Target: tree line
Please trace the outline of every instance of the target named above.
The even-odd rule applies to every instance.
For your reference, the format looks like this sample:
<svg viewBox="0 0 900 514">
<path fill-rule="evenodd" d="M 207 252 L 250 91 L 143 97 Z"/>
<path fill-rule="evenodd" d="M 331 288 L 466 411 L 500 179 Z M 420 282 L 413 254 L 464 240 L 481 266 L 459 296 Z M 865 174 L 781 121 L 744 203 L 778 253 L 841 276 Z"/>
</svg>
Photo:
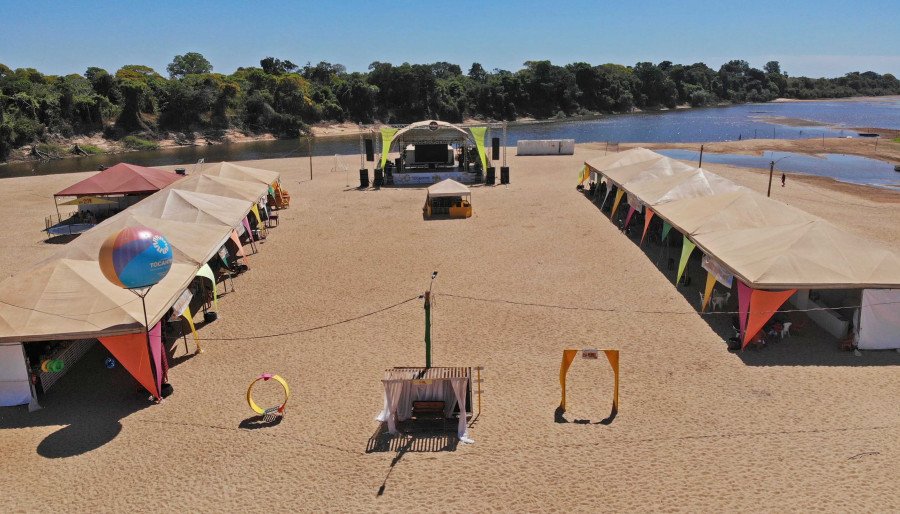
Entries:
<svg viewBox="0 0 900 514">
<path fill-rule="evenodd" d="M 467 117 L 508 121 L 527 116 L 539 119 L 646 109 L 769 101 L 779 97 L 806 99 L 900 94 L 900 81 L 890 74 L 852 72 L 837 78 L 790 77 L 775 60 L 767 63 L 761 71 L 742 60 L 732 60 L 715 70 L 702 63 L 684 64 L 640 62 L 632 66 L 613 64 L 594 65 L 580 62 L 559 66 L 547 61 L 527 61 L 519 71 L 487 70 L 475 62 L 465 74 L 459 65 L 443 62 L 421 64 L 372 62 L 367 72 L 348 72 L 343 65 L 324 62 L 303 65 L 267 56 L 258 67 L 242 67 L 230 74 L 213 73 L 213 66 L 199 52 L 176 56 L 166 69 L 167 77 L 144 65 L 126 65 L 113 73 L 90 66 L 83 75 L 49 76 L 31 68 L 12 69 L 0 63 L 0 158 L 5 158 L 12 149 L 53 139 L 100 132 L 112 140 L 139 133 L 152 139 L 162 132 L 211 132 L 235 129 L 249 133 L 272 133 L 279 137 L 295 137 L 308 131 L 309 124 L 326 121 L 403 123 L 434 118 L 457 123 Z"/>
</svg>

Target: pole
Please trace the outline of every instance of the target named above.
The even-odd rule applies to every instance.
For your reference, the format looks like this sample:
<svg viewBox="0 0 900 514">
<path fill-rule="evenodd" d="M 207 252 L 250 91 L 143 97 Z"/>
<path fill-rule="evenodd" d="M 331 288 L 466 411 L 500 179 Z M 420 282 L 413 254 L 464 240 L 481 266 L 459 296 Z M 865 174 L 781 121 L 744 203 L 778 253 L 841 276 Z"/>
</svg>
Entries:
<svg viewBox="0 0 900 514">
<path fill-rule="evenodd" d="M 702 161 L 704 149 L 704 145 L 701 145 L 698 168 L 699 167 L 702 168 Z"/>
<path fill-rule="evenodd" d="M 425 313 L 425 338 L 426 360 L 426 368 L 431 368 L 431 307 L 430 298 L 431 294 L 430 291 L 425 291 L 425 301 L 424 305 Z"/>
<path fill-rule="evenodd" d="M 312 180 L 313 176 L 312 152 L 312 146 L 311 144 L 312 138 L 310 135 L 307 139 L 308 146 L 309 162 L 310 180 Z"/>
<path fill-rule="evenodd" d="M 767 197 L 770 197 L 772 181 L 774 168 L 775 161 L 774 160 L 770 162 L 770 171 L 768 184 Z"/>
<path fill-rule="evenodd" d="M 149 292 L 151 288 L 147 288 L 147 290 L 142 294 L 135 292 L 141 299 L 144 318 L 145 323 L 144 324 L 147 346 L 148 351 L 151 359 L 153 354 L 151 341 L 149 331 L 149 325 L 146 308 L 145 297 Z M 160 371 L 151 364 L 152 373 L 155 379 Z M 161 399 L 161 391 L 157 391 L 155 403 L 159 403 Z"/>
<path fill-rule="evenodd" d="M 503 162 L 502 166 L 505 167 L 507 166 L 507 147 L 508 143 L 507 138 L 507 124 L 505 121 L 503 124 Z"/>
</svg>

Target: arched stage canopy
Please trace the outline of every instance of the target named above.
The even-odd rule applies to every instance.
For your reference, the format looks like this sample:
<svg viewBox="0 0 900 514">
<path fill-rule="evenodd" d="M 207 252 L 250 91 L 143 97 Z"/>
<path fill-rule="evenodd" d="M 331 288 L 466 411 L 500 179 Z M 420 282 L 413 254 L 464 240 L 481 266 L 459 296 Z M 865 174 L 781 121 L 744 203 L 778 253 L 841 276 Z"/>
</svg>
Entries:
<svg viewBox="0 0 900 514">
<path fill-rule="evenodd" d="M 426 120 L 411 124 L 399 130 L 393 136 L 391 146 L 391 150 L 397 150 L 400 144 L 430 144 L 466 142 L 471 138 L 475 142 L 471 134 L 463 129 L 447 122 L 432 120 Z"/>
</svg>

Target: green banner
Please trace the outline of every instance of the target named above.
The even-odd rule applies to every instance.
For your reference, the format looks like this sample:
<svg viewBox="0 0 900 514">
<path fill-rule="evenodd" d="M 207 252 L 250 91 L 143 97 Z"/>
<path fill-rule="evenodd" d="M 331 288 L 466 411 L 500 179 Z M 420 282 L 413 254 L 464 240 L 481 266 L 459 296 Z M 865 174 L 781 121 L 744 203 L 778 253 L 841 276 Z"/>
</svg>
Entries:
<svg viewBox="0 0 900 514">
<path fill-rule="evenodd" d="M 669 223 L 664 221 L 663 223 L 662 230 L 661 241 L 665 241 L 672 227 Z"/>
<path fill-rule="evenodd" d="M 475 140 L 478 152 L 482 165 L 482 170 L 486 172 L 487 166 L 487 161 L 485 149 L 485 136 L 487 129 L 486 127 L 471 127 L 470 130 Z"/>
<path fill-rule="evenodd" d="M 681 279 L 681 278 L 690 256 L 696 246 L 693 242 L 689 240 L 685 234 L 683 241 L 682 249 L 681 258 L 678 269 L 678 273 L 676 279 L 676 286 Z"/>
<path fill-rule="evenodd" d="M 380 164 L 380 168 L 384 169 L 390 151 L 390 147 L 394 136 L 398 131 L 399 129 L 388 127 L 381 128 L 382 144 L 382 154 Z"/>
</svg>

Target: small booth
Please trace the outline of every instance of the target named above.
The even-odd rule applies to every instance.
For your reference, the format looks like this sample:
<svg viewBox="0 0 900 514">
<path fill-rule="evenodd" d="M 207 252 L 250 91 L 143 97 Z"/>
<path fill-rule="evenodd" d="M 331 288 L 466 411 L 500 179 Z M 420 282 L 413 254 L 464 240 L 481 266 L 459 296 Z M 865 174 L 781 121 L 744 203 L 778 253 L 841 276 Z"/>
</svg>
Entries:
<svg viewBox="0 0 900 514">
<path fill-rule="evenodd" d="M 384 408 L 376 419 L 386 423 L 390 434 L 399 434 L 397 427 L 398 422 L 430 416 L 435 416 L 446 419 L 453 419 L 455 412 L 458 418 L 457 435 L 462 442 L 472 443 L 467 431 L 467 418 L 473 415 L 472 402 L 472 369 L 467 367 L 399 367 L 386 370 L 382 382 L 384 386 Z"/>
<path fill-rule="evenodd" d="M 427 218 L 441 217 L 458 218 L 468 218 L 472 216 L 471 193 L 470 189 L 464 185 L 451 179 L 446 179 L 427 188 L 426 200 L 423 210 L 423 215 Z"/>
</svg>

